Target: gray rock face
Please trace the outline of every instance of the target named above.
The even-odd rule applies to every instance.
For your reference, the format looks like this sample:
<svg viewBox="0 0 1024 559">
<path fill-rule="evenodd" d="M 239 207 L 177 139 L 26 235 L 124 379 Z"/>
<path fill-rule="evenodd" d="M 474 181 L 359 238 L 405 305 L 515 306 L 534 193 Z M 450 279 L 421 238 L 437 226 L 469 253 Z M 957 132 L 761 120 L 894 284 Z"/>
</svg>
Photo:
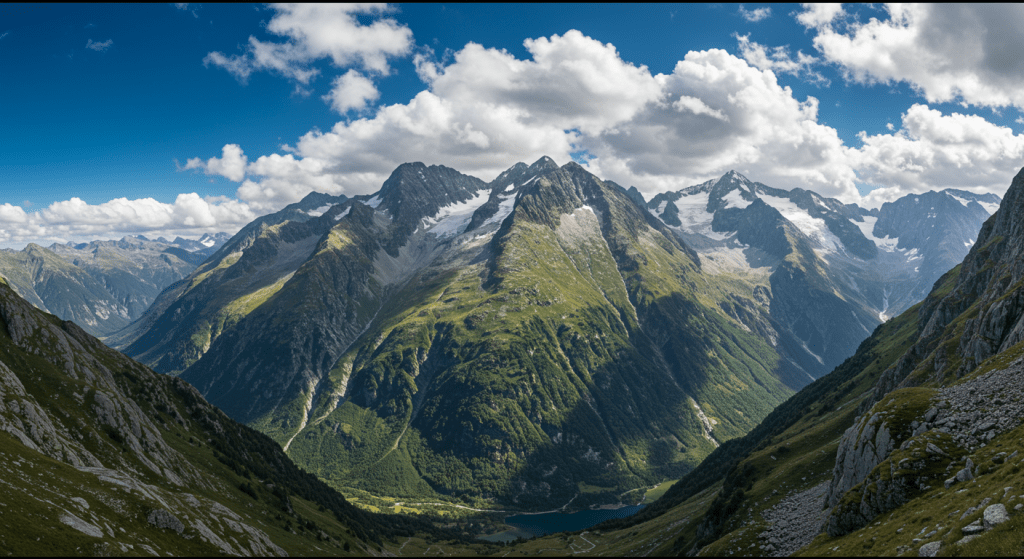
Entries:
<svg viewBox="0 0 1024 559">
<path fill-rule="evenodd" d="M 153 509 L 147 516 L 147 521 L 152 525 L 161 529 L 168 529 L 180 534 L 184 531 L 184 524 L 176 517 L 165 509 Z"/>
<path fill-rule="evenodd" d="M 845 493 L 864 480 L 872 470 L 893 452 L 893 439 L 886 424 L 878 413 L 868 417 L 863 417 L 845 432 L 840 441 L 833 477 L 828 490 L 826 500 L 829 507 L 835 507 Z"/>
</svg>

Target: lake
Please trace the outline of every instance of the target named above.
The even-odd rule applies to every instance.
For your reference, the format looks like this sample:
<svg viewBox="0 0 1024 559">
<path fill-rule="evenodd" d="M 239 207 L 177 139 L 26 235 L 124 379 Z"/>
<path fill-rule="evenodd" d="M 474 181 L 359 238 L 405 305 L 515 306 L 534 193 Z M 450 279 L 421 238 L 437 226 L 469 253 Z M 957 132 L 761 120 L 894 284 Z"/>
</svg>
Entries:
<svg viewBox="0 0 1024 559">
<path fill-rule="evenodd" d="M 640 511 L 645 505 L 627 506 L 616 509 L 585 510 L 569 514 L 556 512 L 536 514 L 523 514 L 506 517 L 504 522 L 522 532 L 536 537 L 559 532 L 584 530 L 607 520 L 625 518 L 633 515 Z"/>
</svg>

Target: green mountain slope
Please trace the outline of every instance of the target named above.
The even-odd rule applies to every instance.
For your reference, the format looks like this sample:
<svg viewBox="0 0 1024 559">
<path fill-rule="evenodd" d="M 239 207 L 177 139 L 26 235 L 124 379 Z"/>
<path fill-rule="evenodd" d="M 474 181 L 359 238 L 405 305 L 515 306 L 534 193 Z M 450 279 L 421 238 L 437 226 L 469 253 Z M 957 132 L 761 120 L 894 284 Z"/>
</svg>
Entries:
<svg viewBox="0 0 1024 559">
<path fill-rule="evenodd" d="M 381 540 L 414 530 L 433 532 L 427 523 L 385 519 L 358 511 L 316 477 L 297 468 L 272 440 L 235 422 L 209 404 L 186 382 L 152 372 L 94 339 L 74 324 L 38 311 L 0 279 L 0 487 L 0 550 L 16 555 L 161 555 L 203 555 L 368 554 Z"/>
<path fill-rule="evenodd" d="M 348 198 L 314 194 L 276 213 L 259 218 L 242 229 L 187 277 L 171 285 L 161 294 L 138 320 L 110 337 L 107 341 L 127 354 L 165 374 L 178 374 L 204 354 L 216 338 L 279 290 L 314 249 L 318 240 L 342 211 L 337 205 Z"/>
<path fill-rule="evenodd" d="M 675 518 L 681 520 L 678 534 L 664 552 L 715 555 L 807 554 L 812 555 L 1020 554 L 1024 549 L 1020 528 L 1024 526 L 1024 478 L 1020 440 L 1024 410 L 1024 368 L 1022 336 L 1024 272 L 1020 265 L 1024 248 L 1024 170 L 1014 180 L 998 212 L 987 221 L 964 262 L 940 278 L 926 300 L 878 328 L 843 365 L 783 403 L 746 437 L 722 446 L 655 504 L 633 519 L 604 526 L 613 533 Z M 712 485 L 718 492 L 713 500 L 699 493 Z M 691 511 L 688 519 L 679 518 L 684 510 Z"/>
</svg>

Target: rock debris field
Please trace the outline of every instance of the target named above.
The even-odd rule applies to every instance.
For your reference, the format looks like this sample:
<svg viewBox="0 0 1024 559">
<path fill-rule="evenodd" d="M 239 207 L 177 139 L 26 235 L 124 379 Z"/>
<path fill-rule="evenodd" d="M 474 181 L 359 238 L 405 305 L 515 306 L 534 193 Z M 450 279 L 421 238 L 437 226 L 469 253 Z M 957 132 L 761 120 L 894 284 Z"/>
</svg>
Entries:
<svg viewBox="0 0 1024 559">
<path fill-rule="evenodd" d="M 769 522 L 770 527 L 759 534 L 760 549 L 765 556 L 780 557 L 789 556 L 810 543 L 821 531 L 830 511 L 824 507 L 826 494 L 830 481 L 825 481 L 807 490 L 786 497 L 776 505 L 762 512 L 762 516 Z"/>
<path fill-rule="evenodd" d="M 937 398 L 944 409 L 939 409 L 934 420 L 936 430 L 951 434 L 959 446 L 973 450 L 1000 433 L 1019 426 L 1024 415 L 1024 359 L 1019 359 L 1006 369 L 993 371 L 963 384 L 941 389 Z"/>
</svg>

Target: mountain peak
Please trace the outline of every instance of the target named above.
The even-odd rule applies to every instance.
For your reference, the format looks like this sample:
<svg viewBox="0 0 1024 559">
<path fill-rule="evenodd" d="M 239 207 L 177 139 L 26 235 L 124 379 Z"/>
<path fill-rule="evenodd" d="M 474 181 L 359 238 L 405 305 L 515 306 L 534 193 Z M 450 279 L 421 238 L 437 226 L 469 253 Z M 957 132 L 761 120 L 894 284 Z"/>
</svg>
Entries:
<svg viewBox="0 0 1024 559">
<path fill-rule="evenodd" d="M 557 164 L 554 160 L 547 156 L 543 156 L 530 165 L 529 169 L 536 172 L 537 171 L 551 169 L 555 169 L 559 168 Z"/>
</svg>

